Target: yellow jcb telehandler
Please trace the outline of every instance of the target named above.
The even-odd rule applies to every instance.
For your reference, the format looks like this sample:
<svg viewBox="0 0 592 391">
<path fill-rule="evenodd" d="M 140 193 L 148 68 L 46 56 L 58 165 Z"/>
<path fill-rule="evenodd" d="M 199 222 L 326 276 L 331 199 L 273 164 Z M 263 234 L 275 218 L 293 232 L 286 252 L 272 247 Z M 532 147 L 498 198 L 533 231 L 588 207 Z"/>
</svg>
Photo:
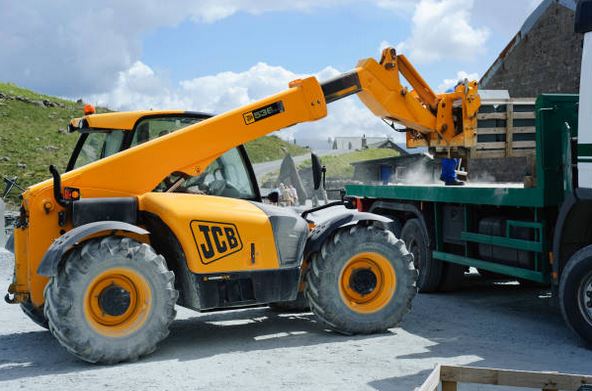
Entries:
<svg viewBox="0 0 592 391">
<path fill-rule="evenodd" d="M 21 213 L 8 247 L 15 254 L 15 273 L 6 301 L 20 304 L 27 315 L 50 331 L 68 351 L 88 362 L 113 363 L 137 358 L 153 351 L 166 335 L 175 316 L 175 304 L 200 311 L 233 308 L 274 303 L 279 306 L 306 301 L 322 326 L 346 334 L 379 332 L 396 325 L 409 310 L 415 292 L 416 270 L 403 242 L 389 230 L 390 219 L 358 210 L 346 199 L 320 207 L 347 206 L 324 223 L 315 226 L 307 218 L 312 209 L 301 213 L 263 203 L 254 175 L 242 144 L 282 128 L 326 117 L 328 103 L 356 93 L 372 112 L 386 120 L 401 122 L 415 132 L 413 140 L 441 146 L 468 145 L 472 142 L 479 99 L 474 82 L 459 87 L 454 93 L 435 95 L 403 56 L 397 56 L 394 49 L 385 49 L 381 60 L 363 59 L 355 70 L 321 84 L 313 77 L 293 81 L 283 92 L 216 116 L 180 111 L 146 111 L 97 114 L 90 113 L 70 123 L 70 130 L 81 133 L 64 175 L 51 165 L 53 179 L 31 186 L 22 195 Z M 400 72 L 415 89 L 407 91 L 398 80 Z M 320 180 L 319 170 L 315 170 L 316 186 Z"/>
</svg>

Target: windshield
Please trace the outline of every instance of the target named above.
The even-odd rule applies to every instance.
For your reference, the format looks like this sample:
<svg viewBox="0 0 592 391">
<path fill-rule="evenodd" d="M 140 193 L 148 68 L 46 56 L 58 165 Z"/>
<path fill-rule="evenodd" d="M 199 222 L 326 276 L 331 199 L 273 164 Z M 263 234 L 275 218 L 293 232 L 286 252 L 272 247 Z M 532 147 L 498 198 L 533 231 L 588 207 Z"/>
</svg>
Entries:
<svg viewBox="0 0 592 391">
<path fill-rule="evenodd" d="M 124 137 L 124 131 L 120 130 L 112 130 L 108 131 L 97 131 L 85 133 L 82 137 L 86 137 L 83 143 L 73 168 L 77 168 L 114 154 L 121 150 L 122 144 Z"/>
<path fill-rule="evenodd" d="M 245 162 L 238 149 L 232 148 L 209 165 L 200 175 L 184 177 L 177 175 L 172 175 L 165 179 L 155 190 L 162 192 L 176 192 L 198 194 L 215 195 L 234 198 L 249 199 L 256 199 L 257 197 L 248 169 Z"/>
</svg>

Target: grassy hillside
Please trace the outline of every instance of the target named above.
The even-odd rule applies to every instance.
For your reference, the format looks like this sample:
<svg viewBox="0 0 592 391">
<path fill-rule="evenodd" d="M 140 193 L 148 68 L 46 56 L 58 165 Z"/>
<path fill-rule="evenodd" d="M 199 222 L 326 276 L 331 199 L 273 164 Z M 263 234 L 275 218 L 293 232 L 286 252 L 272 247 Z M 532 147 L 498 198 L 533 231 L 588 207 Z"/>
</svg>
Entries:
<svg viewBox="0 0 592 391">
<path fill-rule="evenodd" d="M 68 134 L 66 130 L 69 120 L 82 115 L 82 105 L 75 102 L 36 93 L 9 83 L 0 83 L 0 175 L 11 177 L 18 176 L 18 183 L 24 187 L 49 178 L 48 165 L 54 164 L 63 172 L 79 134 Z M 253 163 L 283 158 L 282 148 L 286 148 L 294 155 L 305 153 L 306 149 L 288 143 L 274 136 L 269 136 L 253 141 L 246 146 Z M 12 191 L 9 201 L 15 202 L 18 196 L 17 191 Z M 99 108 L 97 112 L 103 112 L 108 110 Z M 0 187 L 3 191 L 3 182 L 0 182 Z"/>
<path fill-rule="evenodd" d="M 246 144 L 246 148 L 249 156 L 252 162 L 256 163 L 281 159 L 284 157 L 284 150 L 288 151 L 293 156 L 301 155 L 307 153 L 308 149 L 285 141 L 276 136 L 266 136 Z"/>
<path fill-rule="evenodd" d="M 0 83 L 0 140 L 0 175 L 11 177 L 16 176 L 21 186 L 32 184 L 49 177 L 48 166 L 53 163 L 63 170 L 77 137 L 75 134 L 67 134 L 66 129 L 70 119 L 81 115 L 82 107 L 74 102 L 38 94 L 11 84 Z M 16 200 L 16 192 L 12 192 L 10 199 Z"/>
</svg>

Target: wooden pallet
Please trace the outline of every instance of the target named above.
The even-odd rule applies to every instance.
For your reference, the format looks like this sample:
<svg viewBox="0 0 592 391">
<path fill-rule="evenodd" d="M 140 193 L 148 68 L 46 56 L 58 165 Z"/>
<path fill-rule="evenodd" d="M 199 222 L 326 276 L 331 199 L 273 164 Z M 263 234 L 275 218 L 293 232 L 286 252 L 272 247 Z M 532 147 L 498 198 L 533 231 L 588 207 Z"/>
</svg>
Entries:
<svg viewBox="0 0 592 391">
<path fill-rule="evenodd" d="M 513 98 L 508 100 L 483 100 L 478 114 L 477 139 L 476 147 L 470 148 L 467 158 L 498 158 L 511 157 L 534 156 L 536 147 L 535 108 L 535 98 Z"/>
<path fill-rule="evenodd" d="M 547 391 L 556 390 L 572 390 L 576 391 L 584 385 L 588 385 L 592 384 L 592 376 L 588 375 L 584 375 L 568 374 L 556 372 L 546 372 L 511 370 L 502 369 L 459 366 L 438 365 L 421 386 L 415 389 L 417 391 L 437 391 L 441 383 L 441 391 L 456 391 L 458 383 L 466 383 L 494 385 L 516 387 L 539 389 Z"/>
</svg>

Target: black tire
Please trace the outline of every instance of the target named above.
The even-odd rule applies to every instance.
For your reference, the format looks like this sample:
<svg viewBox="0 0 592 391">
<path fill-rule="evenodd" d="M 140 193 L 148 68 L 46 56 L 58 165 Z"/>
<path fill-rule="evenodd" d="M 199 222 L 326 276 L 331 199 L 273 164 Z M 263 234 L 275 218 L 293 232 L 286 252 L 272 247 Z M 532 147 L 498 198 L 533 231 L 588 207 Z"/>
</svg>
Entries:
<svg viewBox="0 0 592 391">
<path fill-rule="evenodd" d="M 478 271 L 481 277 L 487 280 L 500 280 L 504 281 L 507 280 L 511 280 L 514 278 L 513 277 L 498 273 L 482 269 L 478 269 Z"/>
<path fill-rule="evenodd" d="M 576 252 L 568 261 L 561 274 L 559 286 L 559 302 L 563 317 L 568 326 L 588 344 L 592 344 L 592 244 Z"/>
<path fill-rule="evenodd" d="M 456 264 L 447 262 L 443 262 L 442 269 L 442 273 L 441 280 L 439 285 L 438 290 L 442 292 L 452 292 L 458 290 L 461 286 L 464 280 L 464 274 L 467 267 L 463 265 Z"/>
<path fill-rule="evenodd" d="M 47 318 L 45 316 L 42 309 L 35 308 L 30 301 L 26 301 L 28 302 L 21 303 L 20 306 L 23 312 L 35 323 L 42 328 L 49 329 Z"/>
<path fill-rule="evenodd" d="M 338 229 L 323 245 L 320 252 L 313 254 L 310 267 L 305 277 L 305 294 L 312 310 L 320 323 L 330 329 L 343 334 L 367 334 L 381 332 L 398 324 L 411 307 L 411 302 L 416 293 L 416 284 L 417 274 L 413 266 L 412 257 L 407 251 L 403 241 L 396 238 L 392 232 L 372 226 L 355 226 Z M 374 310 L 363 312 L 352 309 L 352 305 L 342 292 L 342 284 L 348 283 L 350 291 L 354 274 L 358 276 L 372 269 L 355 268 L 351 265 L 356 265 L 356 258 L 365 259 L 364 256 L 372 256 L 381 261 L 378 273 L 394 277 L 395 284 L 387 284 L 388 278 L 381 277 L 379 283 L 361 295 L 372 295 L 381 300 Z M 344 277 L 346 269 L 352 271 L 350 279 Z"/>
<path fill-rule="evenodd" d="M 428 234 L 418 218 L 413 218 L 406 222 L 401 232 L 401 238 L 405 243 L 407 249 L 414 257 L 414 265 L 418 273 L 417 287 L 419 293 L 427 293 L 437 291 L 441 280 L 442 270 L 443 263 L 432 258 L 432 249 Z"/>
<path fill-rule="evenodd" d="M 401 238 L 403 225 L 401 221 L 402 220 L 397 217 L 391 216 L 387 216 L 390 217 L 393 221 L 390 225 L 390 229 L 397 238 Z"/>
<path fill-rule="evenodd" d="M 154 351 L 157 344 L 169 334 L 169 326 L 176 314 L 174 307 L 179 293 L 174 289 L 174 273 L 168 270 L 163 257 L 156 254 L 150 246 L 125 237 L 110 236 L 90 240 L 70 252 L 60 267 L 57 275 L 51 278 L 45 290 L 45 315 L 48 320 L 50 331 L 67 350 L 81 359 L 93 363 L 105 363 L 109 364 L 136 359 Z M 115 320 L 125 316 L 131 310 L 131 315 L 116 326 L 103 323 L 111 313 Z M 133 282 L 126 291 L 122 285 L 126 277 Z M 127 307 L 122 307 L 122 292 L 127 292 Z M 88 309 L 98 306 L 101 315 Z M 94 289 L 102 289 L 97 296 Z M 100 321 L 95 320 L 97 316 L 103 316 Z"/>
<path fill-rule="evenodd" d="M 276 312 L 309 312 L 310 308 L 307 300 L 303 292 L 300 292 L 295 300 L 291 301 L 283 302 L 277 302 L 269 304 L 270 309 Z"/>
</svg>

